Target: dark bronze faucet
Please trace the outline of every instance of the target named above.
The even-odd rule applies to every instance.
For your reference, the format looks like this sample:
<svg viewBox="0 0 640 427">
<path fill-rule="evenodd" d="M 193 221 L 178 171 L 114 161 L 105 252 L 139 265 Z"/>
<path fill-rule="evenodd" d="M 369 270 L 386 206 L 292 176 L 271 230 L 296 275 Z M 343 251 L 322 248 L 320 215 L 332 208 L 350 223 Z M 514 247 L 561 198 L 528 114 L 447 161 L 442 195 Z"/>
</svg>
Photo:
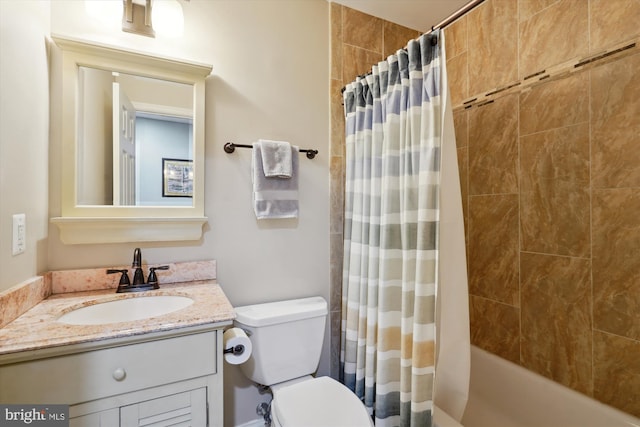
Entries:
<svg viewBox="0 0 640 427">
<path fill-rule="evenodd" d="M 159 287 L 158 280 L 155 270 L 169 270 L 169 265 L 154 267 L 149 269 L 148 283 L 145 283 L 144 274 L 142 267 L 142 258 L 140 248 L 135 248 L 132 267 L 134 269 L 133 284 L 130 283 L 128 274 L 128 270 L 112 269 L 106 270 L 107 274 L 120 273 L 122 274 L 116 293 L 132 292 L 136 292 L 160 288 Z"/>
</svg>

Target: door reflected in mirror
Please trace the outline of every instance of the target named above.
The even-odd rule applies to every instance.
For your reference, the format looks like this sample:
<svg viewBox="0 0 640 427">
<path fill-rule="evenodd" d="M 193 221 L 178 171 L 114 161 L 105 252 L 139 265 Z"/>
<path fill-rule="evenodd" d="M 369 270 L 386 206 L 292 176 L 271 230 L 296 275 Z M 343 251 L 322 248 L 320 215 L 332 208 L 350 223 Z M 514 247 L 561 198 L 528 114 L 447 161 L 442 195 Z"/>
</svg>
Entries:
<svg viewBox="0 0 640 427">
<path fill-rule="evenodd" d="M 169 195 L 164 191 L 165 185 L 164 159 L 180 159 L 186 162 L 193 161 L 193 85 L 81 66 L 79 72 L 77 171 L 77 205 L 94 206 L 193 206 L 192 198 L 188 192 L 180 197 Z"/>
</svg>

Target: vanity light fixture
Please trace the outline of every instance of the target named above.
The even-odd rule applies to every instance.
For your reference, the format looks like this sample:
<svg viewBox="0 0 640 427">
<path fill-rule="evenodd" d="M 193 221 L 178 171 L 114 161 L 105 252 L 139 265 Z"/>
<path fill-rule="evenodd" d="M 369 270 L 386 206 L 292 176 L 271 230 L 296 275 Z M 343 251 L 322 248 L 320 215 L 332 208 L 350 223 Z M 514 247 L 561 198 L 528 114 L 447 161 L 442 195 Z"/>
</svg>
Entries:
<svg viewBox="0 0 640 427">
<path fill-rule="evenodd" d="M 122 31 L 143 35 L 150 37 L 155 37 L 155 32 L 152 25 L 152 4 L 151 0 L 123 0 Z"/>
</svg>

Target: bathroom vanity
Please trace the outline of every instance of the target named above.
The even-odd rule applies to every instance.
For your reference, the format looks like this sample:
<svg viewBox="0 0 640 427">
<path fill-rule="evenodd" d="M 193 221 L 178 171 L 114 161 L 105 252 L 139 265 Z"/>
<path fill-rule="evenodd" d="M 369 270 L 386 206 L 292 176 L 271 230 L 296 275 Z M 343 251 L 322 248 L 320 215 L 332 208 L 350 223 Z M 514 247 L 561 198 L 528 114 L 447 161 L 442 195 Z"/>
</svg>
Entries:
<svg viewBox="0 0 640 427">
<path fill-rule="evenodd" d="M 124 298 L 143 298 L 147 296 L 178 295 L 194 299 L 190 306 L 167 314 L 146 319 L 105 324 L 70 325 L 59 321 L 60 316 L 71 310 L 123 298 L 110 290 L 56 294 L 46 299 L 0 330 L 0 401 L 4 404 L 69 404 L 70 426 L 113 426 L 164 425 L 168 420 L 189 422 L 192 426 L 222 426 L 222 369 L 223 329 L 233 321 L 233 309 L 218 284 L 206 282 L 168 285 L 159 290 L 124 296 Z"/>
</svg>

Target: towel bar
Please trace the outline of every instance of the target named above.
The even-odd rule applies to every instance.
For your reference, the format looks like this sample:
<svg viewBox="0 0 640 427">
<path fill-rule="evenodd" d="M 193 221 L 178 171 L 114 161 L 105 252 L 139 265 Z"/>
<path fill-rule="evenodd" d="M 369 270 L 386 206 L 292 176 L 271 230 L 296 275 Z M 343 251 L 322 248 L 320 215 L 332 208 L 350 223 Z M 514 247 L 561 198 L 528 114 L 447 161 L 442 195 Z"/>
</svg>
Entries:
<svg viewBox="0 0 640 427">
<path fill-rule="evenodd" d="M 236 144 L 231 142 L 227 142 L 224 146 L 224 151 L 227 153 L 232 153 L 234 152 L 236 147 L 243 148 L 253 148 L 252 145 L 240 144 Z M 306 153 L 306 157 L 309 159 L 314 159 L 317 154 L 318 154 L 318 150 L 310 149 L 299 149 L 299 152 L 303 152 Z"/>
</svg>

